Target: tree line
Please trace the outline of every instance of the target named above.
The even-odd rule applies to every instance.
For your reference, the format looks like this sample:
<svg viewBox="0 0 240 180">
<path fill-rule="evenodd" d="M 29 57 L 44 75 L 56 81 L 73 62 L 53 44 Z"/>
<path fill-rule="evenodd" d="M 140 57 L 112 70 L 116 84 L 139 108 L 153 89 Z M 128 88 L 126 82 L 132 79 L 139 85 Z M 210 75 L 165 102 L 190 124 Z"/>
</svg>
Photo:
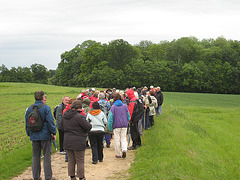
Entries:
<svg viewBox="0 0 240 180">
<path fill-rule="evenodd" d="M 83 87 L 106 87 L 123 89 L 127 87 L 157 86 L 161 86 L 163 91 L 193 92 L 210 93 L 223 93 L 240 94 L 240 41 L 234 40 L 227 40 L 223 37 L 219 37 L 215 39 L 203 39 L 201 41 L 194 37 L 183 37 L 169 41 L 162 41 L 158 43 L 154 43 L 150 41 L 141 41 L 137 44 L 133 45 L 122 39 L 113 40 L 107 44 L 89 40 L 77 45 L 72 49 L 61 54 L 61 60 L 59 63 L 54 75 L 44 82 L 55 85 Z"/>
</svg>

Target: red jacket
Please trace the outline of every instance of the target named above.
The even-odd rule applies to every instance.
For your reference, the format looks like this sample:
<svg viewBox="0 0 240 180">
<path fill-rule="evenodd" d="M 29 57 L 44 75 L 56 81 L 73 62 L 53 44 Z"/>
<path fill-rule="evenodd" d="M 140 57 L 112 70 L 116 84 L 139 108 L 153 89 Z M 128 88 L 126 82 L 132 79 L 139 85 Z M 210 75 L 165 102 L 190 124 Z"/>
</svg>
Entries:
<svg viewBox="0 0 240 180">
<path fill-rule="evenodd" d="M 135 101 L 137 99 L 134 94 L 134 91 L 131 89 L 129 89 L 126 94 L 127 94 L 130 100 L 129 106 L 128 107 L 130 115 L 130 121 L 128 122 L 131 122 L 133 112 L 135 104 L 136 103 L 130 101 Z"/>
<path fill-rule="evenodd" d="M 68 104 L 64 110 L 63 111 L 63 116 L 65 112 L 70 109 L 71 104 Z M 86 114 L 84 110 L 82 109 L 80 113 L 80 115 L 81 113 L 84 117 L 85 115 Z"/>
</svg>

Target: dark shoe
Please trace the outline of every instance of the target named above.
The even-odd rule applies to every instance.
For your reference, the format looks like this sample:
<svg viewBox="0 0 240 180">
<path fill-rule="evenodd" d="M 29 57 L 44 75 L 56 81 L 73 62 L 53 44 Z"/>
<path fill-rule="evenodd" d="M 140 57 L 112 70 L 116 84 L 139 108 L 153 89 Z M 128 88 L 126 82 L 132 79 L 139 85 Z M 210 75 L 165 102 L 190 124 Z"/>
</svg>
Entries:
<svg viewBox="0 0 240 180">
<path fill-rule="evenodd" d="M 107 144 L 106 147 L 109 148 L 110 148 L 110 144 Z"/>
<path fill-rule="evenodd" d="M 126 151 L 123 151 L 122 154 L 122 158 L 126 158 Z"/>
<path fill-rule="evenodd" d="M 115 158 L 121 158 L 121 156 L 119 156 L 115 155 Z"/>
<path fill-rule="evenodd" d="M 38 178 L 34 178 L 34 180 L 42 180 L 42 178 L 40 177 Z"/>
<path fill-rule="evenodd" d="M 97 161 L 93 161 L 92 164 L 97 164 L 99 162 Z"/>
<path fill-rule="evenodd" d="M 129 150 L 136 150 L 138 148 L 136 147 L 132 146 L 127 149 Z"/>
</svg>

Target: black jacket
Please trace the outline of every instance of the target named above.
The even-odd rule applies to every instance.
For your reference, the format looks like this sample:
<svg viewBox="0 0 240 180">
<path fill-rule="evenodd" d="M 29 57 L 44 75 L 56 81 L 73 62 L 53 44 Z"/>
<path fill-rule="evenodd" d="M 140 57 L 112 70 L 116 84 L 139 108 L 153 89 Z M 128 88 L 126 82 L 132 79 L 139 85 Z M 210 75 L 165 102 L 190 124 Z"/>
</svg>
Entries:
<svg viewBox="0 0 240 180">
<path fill-rule="evenodd" d="M 157 92 L 155 92 L 155 98 L 157 99 L 158 105 L 159 106 L 161 106 L 163 102 L 163 95 L 161 91 Z"/>
</svg>

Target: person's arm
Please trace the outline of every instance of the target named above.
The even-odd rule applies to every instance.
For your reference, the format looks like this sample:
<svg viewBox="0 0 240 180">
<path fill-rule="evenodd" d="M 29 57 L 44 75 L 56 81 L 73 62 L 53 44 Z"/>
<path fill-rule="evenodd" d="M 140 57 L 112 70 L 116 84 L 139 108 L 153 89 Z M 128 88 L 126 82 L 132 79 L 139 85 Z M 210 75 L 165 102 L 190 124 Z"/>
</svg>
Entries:
<svg viewBox="0 0 240 180">
<path fill-rule="evenodd" d="M 111 111 L 110 109 L 108 123 L 108 127 L 110 131 L 113 131 L 113 113 Z"/>
<path fill-rule="evenodd" d="M 47 124 L 48 126 L 48 128 L 51 134 L 56 135 L 57 132 L 53 117 L 52 115 L 50 106 L 46 105 L 45 105 L 44 109 L 45 111 Z"/>
</svg>

